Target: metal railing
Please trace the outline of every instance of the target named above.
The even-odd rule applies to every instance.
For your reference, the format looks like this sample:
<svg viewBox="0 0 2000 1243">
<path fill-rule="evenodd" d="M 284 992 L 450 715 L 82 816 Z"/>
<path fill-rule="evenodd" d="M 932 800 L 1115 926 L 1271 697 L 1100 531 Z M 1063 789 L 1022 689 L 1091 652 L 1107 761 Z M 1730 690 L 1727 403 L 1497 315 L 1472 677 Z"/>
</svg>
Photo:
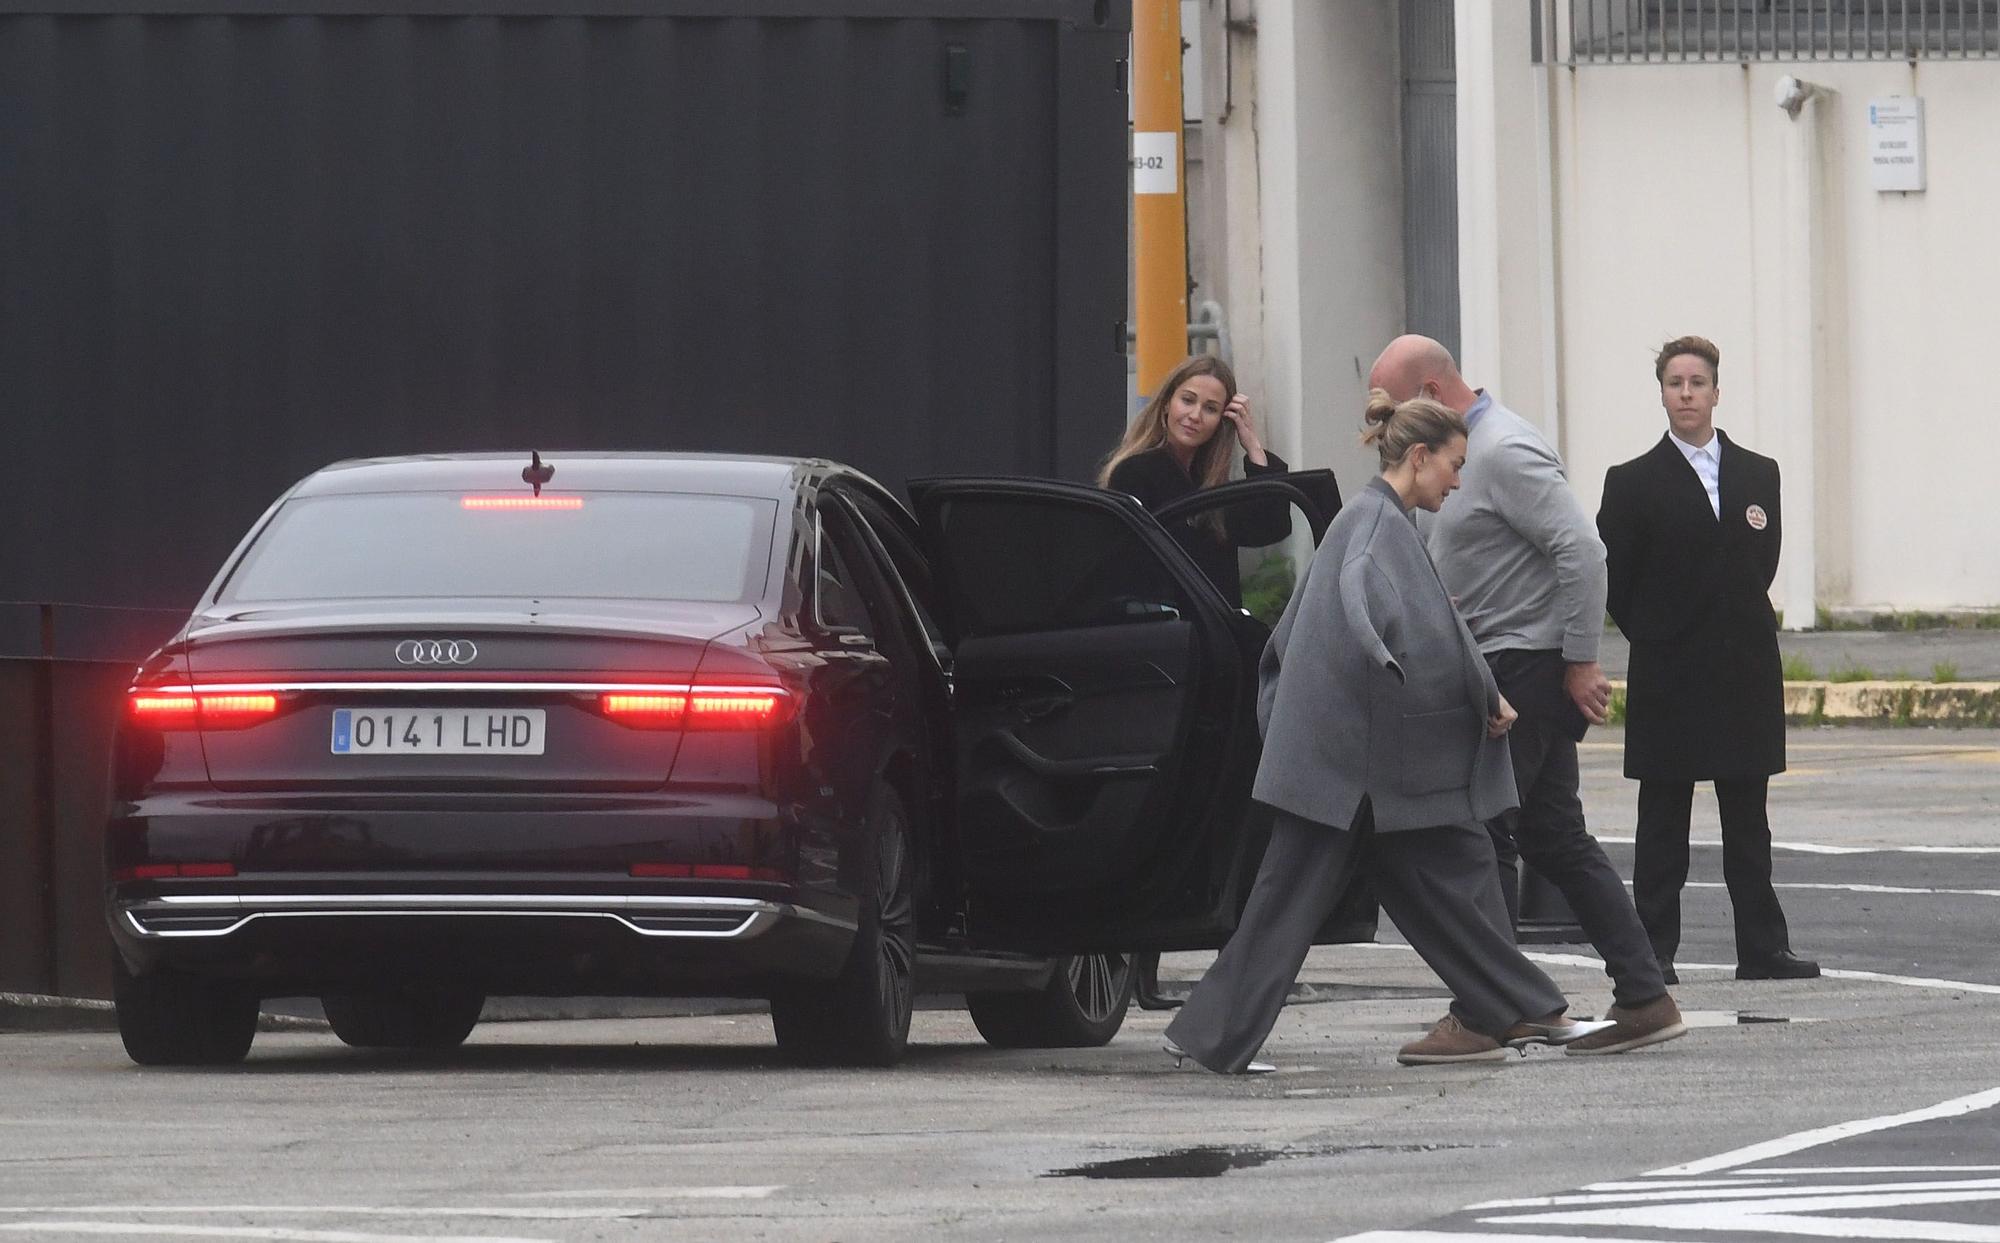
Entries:
<svg viewBox="0 0 2000 1243">
<path fill-rule="evenodd" d="M 1577 65 L 1790 61 L 2000 59 L 2000 0 L 1535 0 L 1533 43 L 1534 62 Z"/>
</svg>

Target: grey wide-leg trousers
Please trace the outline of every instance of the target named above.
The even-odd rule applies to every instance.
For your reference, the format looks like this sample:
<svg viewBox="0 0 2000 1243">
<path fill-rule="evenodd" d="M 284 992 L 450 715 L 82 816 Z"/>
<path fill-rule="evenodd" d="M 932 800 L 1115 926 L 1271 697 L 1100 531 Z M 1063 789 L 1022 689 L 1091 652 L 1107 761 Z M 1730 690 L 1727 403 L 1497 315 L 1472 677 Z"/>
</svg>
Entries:
<svg viewBox="0 0 2000 1243">
<path fill-rule="evenodd" d="M 1240 926 L 1168 1027 L 1166 1036 L 1201 1064 L 1220 1072 L 1239 1072 L 1253 1059 L 1272 1029 L 1311 946 L 1312 937 L 1331 912 L 1343 889 L 1357 837 L 1368 832 L 1377 894 L 1384 912 L 1453 994 L 1452 1010 L 1468 1028 L 1496 1037 L 1517 1022 L 1563 1011 L 1568 1003 L 1556 985 L 1515 947 L 1487 830 L 1477 825 L 1452 825 L 1382 834 L 1372 832 L 1372 808 L 1365 799 L 1352 830 L 1339 830 L 1279 812 Z"/>
</svg>

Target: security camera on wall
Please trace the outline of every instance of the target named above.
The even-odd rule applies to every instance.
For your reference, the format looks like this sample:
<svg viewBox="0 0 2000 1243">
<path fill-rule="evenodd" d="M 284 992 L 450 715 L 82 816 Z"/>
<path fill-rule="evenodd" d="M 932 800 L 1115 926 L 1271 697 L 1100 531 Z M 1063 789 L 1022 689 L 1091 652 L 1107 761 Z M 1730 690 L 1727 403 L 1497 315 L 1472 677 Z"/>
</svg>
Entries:
<svg viewBox="0 0 2000 1243">
<path fill-rule="evenodd" d="M 1795 120 L 1814 89 L 1810 84 L 1790 75 L 1779 77 L 1774 86 L 1774 102 Z"/>
</svg>

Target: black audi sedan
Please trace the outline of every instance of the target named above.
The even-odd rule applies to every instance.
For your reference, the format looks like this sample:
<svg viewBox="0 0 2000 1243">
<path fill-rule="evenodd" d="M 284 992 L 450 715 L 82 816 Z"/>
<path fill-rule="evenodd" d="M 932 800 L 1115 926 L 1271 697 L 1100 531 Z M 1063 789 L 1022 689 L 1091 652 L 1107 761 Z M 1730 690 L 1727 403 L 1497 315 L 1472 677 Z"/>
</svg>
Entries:
<svg viewBox="0 0 2000 1243">
<path fill-rule="evenodd" d="M 115 749 L 105 895 L 117 956 L 114 1000 L 126 1050 L 140 1064 L 226 1064 L 247 1055 L 262 998 L 318 997 L 337 1037 L 358 1047 L 444 1049 L 464 1041 L 489 996 L 737 996 L 768 999 L 779 1050 L 796 1061 L 888 1065 L 904 1052 L 915 993 L 961 994 L 984 1037 L 1006 1047 L 1106 1043 L 1124 1020 L 1134 951 L 1217 947 L 1235 922 L 1269 825 L 1247 796 L 1258 753 L 1254 674 L 1269 622 L 1223 599 L 1175 538 L 1242 505 L 1290 507 L 1293 550 L 1258 563 L 1277 603 L 1323 527 L 1330 475 L 1264 478 L 1213 489 L 1155 518 L 1131 498 L 1073 484 L 1019 479 L 938 479 L 912 484 L 913 509 L 861 473 L 828 461 L 615 452 L 351 460 L 319 470 L 278 499 L 240 542 L 177 635 L 144 663 L 128 693 Z M 1329 941 L 1373 936 L 1373 903 L 1357 891 L 1321 935 Z"/>
</svg>

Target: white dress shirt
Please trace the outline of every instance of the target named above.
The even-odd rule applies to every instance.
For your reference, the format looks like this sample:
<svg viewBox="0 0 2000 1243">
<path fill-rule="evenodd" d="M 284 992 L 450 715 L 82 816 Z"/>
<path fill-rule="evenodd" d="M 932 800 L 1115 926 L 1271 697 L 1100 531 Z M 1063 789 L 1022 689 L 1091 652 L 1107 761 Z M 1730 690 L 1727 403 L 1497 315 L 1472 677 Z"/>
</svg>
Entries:
<svg viewBox="0 0 2000 1243">
<path fill-rule="evenodd" d="M 1669 439 L 1684 455 L 1704 486 L 1713 514 L 1719 521 L 1720 513 L 1719 484 L 1719 457 L 1720 439 L 1712 430 L 1708 444 L 1701 446 L 1689 444 L 1670 431 Z"/>
</svg>

